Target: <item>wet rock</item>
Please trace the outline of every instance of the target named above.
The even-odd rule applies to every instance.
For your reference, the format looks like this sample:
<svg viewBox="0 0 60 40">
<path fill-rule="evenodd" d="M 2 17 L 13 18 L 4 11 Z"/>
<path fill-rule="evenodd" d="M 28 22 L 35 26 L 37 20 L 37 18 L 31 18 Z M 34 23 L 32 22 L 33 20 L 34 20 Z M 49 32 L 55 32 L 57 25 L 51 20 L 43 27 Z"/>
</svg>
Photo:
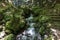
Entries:
<svg viewBox="0 0 60 40">
<path fill-rule="evenodd" d="M 0 32 L 1 30 L 0 35 L 0 39 L 1 39 L 6 35 L 5 31 L 5 27 L 2 25 L 0 25 Z"/>
<path fill-rule="evenodd" d="M 5 32 L 6 31 L 2 31 L 1 33 L 0 31 L 0 39 L 1 39 L 6 35 Z"/>
<path fill-rule="evenodd" d="M 53 37 L 54 40 L 60 40 L 60 31 L 56 29 L 52 28 L 51 29 Z"/>
</svg>

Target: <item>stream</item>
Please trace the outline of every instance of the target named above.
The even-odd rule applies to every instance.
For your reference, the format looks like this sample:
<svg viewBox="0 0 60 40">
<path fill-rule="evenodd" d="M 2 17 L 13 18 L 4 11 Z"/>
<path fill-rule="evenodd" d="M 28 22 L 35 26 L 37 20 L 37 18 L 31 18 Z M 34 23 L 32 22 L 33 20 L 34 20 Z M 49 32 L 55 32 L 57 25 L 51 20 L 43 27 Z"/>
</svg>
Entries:
<svg viewBox="0 0 60 40">
<path fill-rule="evenodd" d="M 41 35 L 37 32 L 36 31 L 34 27 L 34 23 L 35 24 L 32 19 L 33 19 L 33 15 L 31 13 L 30 17 L 26 18 L 27 23 L 29 26 L 30 27 L 26 29 L 28 30 L 23 30 L 25 31 L 21 34 L 18 34 L 16 38 L 16 40 L 41 40 Z"/>
</svg>

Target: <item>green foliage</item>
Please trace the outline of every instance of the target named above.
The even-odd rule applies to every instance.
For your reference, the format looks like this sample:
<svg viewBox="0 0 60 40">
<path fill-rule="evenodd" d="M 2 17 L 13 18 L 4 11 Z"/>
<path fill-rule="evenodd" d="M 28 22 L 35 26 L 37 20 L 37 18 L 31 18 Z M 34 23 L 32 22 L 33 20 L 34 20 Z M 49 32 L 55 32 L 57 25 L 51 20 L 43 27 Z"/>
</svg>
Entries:
<svg viewBox="0 0 60 40">
<path fill-rule="evenodd" d="M 5 40 L 14 40 L 14 35 L 12 34 L 7 35 L 4 39 Z"/>
<path fill-rule="evenodd" d="M 5 24 L 6 28 L 7 29 L 8 29 L 14 33 L 15 34 L 22 28 L 24 27 L 25 23 L 24 18 L 23 20 L 23 16 L 21 16 L 21 13 L 23 13 L 19 10 L 15 10 L 14 12 L 10 14 L 6 14 L 5 16 L 7 15 L 6 19 L 5 17 L 6 22 L 6 26 Z M 22 27 L 22 25 L 23 25 L 23 26 Z"/>
<path fill-rule="evenodd" d="M 56 9 L 60 9 L 60 4 L 56 4 L 54 8 Z"/>
<path fill-rule="evenodd" d="M 11 30 L 9 31 L 14 32 L 14 34 L 18 33 L 20 29 L 26 27 L 25 24 L 26 24 L 25 21 L 25 17 L 30 17 L 29 16 L 30 14 L 31 12 L 34 16 L 34 19 L 33 19 L 36 23 L 40 25 L 41 26 L 36 26 L 40 28 L 39 31 L 41 34 L 41 35 L 45 34 L 44 30 L 45 32 L 45 28 L 47 28 L 47 25 L 43 25 L 43 24 L 48 23 L 50 19 L 48 18 L 51 18 L 43 14 L 46 13 L 45 11 L 47 10 L 44 10 L 45 9 L 38 7 L 40 6 L 34 6 L 31 8 L 26 8 L 28 7 L 21 8 L 21 7 L 16 9 L 12 8 L 14 9 L 9 8 L 8 12 L 4 13 L 5 17 L 4 18 L 6 22 L 6 26 L 5 24 L 6 28 L 6 30 Z M 42 12 L 44 11 L 44 13 Z M 12 11 L 11 12 L 11 10 L 12 10 Z M 26 13 L 26 11 L 27 11 L 27 12 Z M 38 16 L 37 17 L 37 15 L 38 15 Z M 27 16 L 27 15 L 28 15 L 28 16 Z"/>
<path fill-rule="evenodd" d="M 38 25 L 37 27 L 40 28 L 39 31 L 41 35 L 43 35 L 47 32 L 45 31 L 49 31 L 50 30 L 48 26 L 50 26 L 48 24 L 50 20 L 51 19 L 47 16 L 41 16 L 37 18 L 36 17 L 36 21 Z M 39 27 L 39 25 L 40 25 L 40 26 Z"/>
<path fill-rule="evenodd" d="M 45 30 L 44 26 L 41 26 L 39 30 L 39 33 L 43 36 L 45 34 Z"/>
<path fill-rule="evenodd" d="M 44 8 L 40 8 L 39 6 L 34 6 L 33 5 L 32 10 L 34 13 L 34 19 L 33 19 L 36 23 L 35 28 L 36 28 L 40 29 L 38 30 L 41 35 L 42 36 L 47 33 L 51 34 L 50 33 L 50 26 L 47 24 L 50 23 L 51 19 L 49 16 L 47 16 L 45 15 L 49 13 L 49 10 Z M 49 27 L 48 28 L 48 26 L 49 26 Z"/>
<path fill-rule="evenodd" d="M 32 8 L 31 8 L 34 13 L 33 12 L 34 16 L 36 16 L 42 14 L 40 12 L 43 10 L 38 6 L 32 6 Z"/>
<path fill-rule="evenodd" d="M 4 18 L 3 18 L 5 22 L 5 28 L 7 29 L 5 30 L 8 34 L 14 33 L 14 34 L 18 34 L 20 31 L 23 31 L 23 29 L 28 28 L 26 25 L 27 25 L 25 19 L 30 16 L 30 14 L 32 13 L 34 17 L 33 21 L 36 22 L 36 24 L 37 25 L 36 28 L 38 28 L 39 33 L 42 35 L 44 35 L 46 33 L 46 31 L 51 30 L 47 26 L 48 23 L 49 23 L 50 20 L 50 17 L 49 17 L 44 14 L 47 14 L 49 12 L 48 9 L 42 8 L 38 6 L 33 6 L 30 8 L 25 6 L 25 7 L 19 7 L 17 8 L 10 4 L 7 5 L 6 8 L 2 8 L 0 12 L 3 13 L 4 16 Z M 8 36 L 10 36 L 10 37 L 7 37 L 10 38 L 10 39 L 5 38 L 5 40 L 13 40 L 13 39 L 11 39 L 12 37 L 9 35 Z M 48 11 L 48 12 L 47 11 Z M 21 30 L 22 29 L 22 30 Z"/>
<path fill-rule="evenodd" d="M 53 35 L 49 35 L 49 37 L 44 39 L 45 40 L 52 40 L 53 39 Z"/>
<path fill-rule="evenodd" d="M 22 17 L 22 13 L 24 13 L 23 10 L 24 9 L 18 8 L 17 8 L 11 4 L 8 3 L 5 7 L 0 7 L 0 14 L 1 18 L 0 19 L 3 19 L 5 23 L 5 26 L 6 30 L 10 31 L 8 33 L 10 32 L 11 33 L 17 34 L 20 30 L 21 29 L 24 27 L 26 27 L 25 24 L 25 20 L 23 15 Z"/>
<path fill-rule="evenodd" d="M 33 21 L 36 23 L 35 28 L 38 28 L 38 30 L 41 35 L 41 36 L 44 36 L 44 34 L 50 34 L 51 33 L 49 24 L 51 20 L 50 20 L 50 17 L 49 16 L 46 16 L 46 14 L 50 13 L 51 10 L 53 10 L 53 9 L 50 10 L 49 8 L 53 8 L 54 7 L 55 8 L 55 11 L 59 12 L 60 11 L 59 9 L 60 9 L 60 4 L 56 4 L 56 6 L 55 6 L 56 0 L 51 0 L 51 2 L 49 0 L 39 0 L 40 3 L 39 3 L 39 5 L 33 5 L 29 7 L 28 5 L 27 6 L 25 5 L 20 6 L 18 8 L 13 5 L 14 5 L 7 2 L 5 5 L 5 6 L 2 5 L 2 2 L 4 2 L 4 1 L 0 0 L 0 23 L 1 23 L 1 21 L 3 21 L 4 20 L 5 23 L 5 28 L 7 29 L 5 31 L 7 34 L 10 34 L 6 36 L 4 40 L 15 40 L 13 39 L 14 36 L 13 34 L 13 32 L 14 34 L 18 34 L 20 31 L 23 31 L 24 29 L 29 28 L 26 26 L 27 25 L 25 19 L 26 18 L 30 16 L 30 14 L 32 13 L 34 17 Z M 52 40 L 52 35 L 49 36 L 50 37 L 44 40 Z M 52 13 L 56 13 L 52 11 Z M 37 2 L 38 0 L 36 0 Z M 54 6 L 55 6 L 55 7 Z M 59 24 L 59 23 L 58 23 Z"/>
<path fill-rule="evenodd" d="M 36 21 L 39 21 L 41 23 L 48 22 L 50 18 L 50 17 L 43 15 L 38 16 L 36 17 Z"/>
</svg>

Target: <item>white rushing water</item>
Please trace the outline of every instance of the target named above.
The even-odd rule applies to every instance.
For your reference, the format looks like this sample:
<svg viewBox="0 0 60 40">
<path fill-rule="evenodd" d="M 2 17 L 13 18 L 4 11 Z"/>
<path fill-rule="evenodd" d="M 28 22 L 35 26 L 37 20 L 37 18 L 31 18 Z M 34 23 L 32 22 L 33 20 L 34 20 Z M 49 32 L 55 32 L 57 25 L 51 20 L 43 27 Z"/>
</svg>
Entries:
<svg viewBox="0 0 60 40">
<path fill-rule="evenodd" d="M 23 30 L 25 31 L 21 34 L 18 34 L 16 38 L 16 40 L 41 40 L 41 37 L 39 33 L 36 33 L 34 26 L 35 23 L 33 21 L 33 15 L 30 15 L 30 17 L 26 18 L 27 23 L 29 26 L 30 27 L 26 29 L 28 30 Z"/>
</svg>

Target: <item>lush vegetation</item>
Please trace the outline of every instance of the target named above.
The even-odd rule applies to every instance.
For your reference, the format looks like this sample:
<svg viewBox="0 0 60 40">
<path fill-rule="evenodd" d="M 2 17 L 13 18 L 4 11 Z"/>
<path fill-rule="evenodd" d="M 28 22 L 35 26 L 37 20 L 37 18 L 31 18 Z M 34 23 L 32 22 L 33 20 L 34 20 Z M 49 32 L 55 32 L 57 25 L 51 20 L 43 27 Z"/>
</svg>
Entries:
<svg viewBox="0 0 60 40">
<path fill-rule="evenodd" d="M 23 5 L 16 7 L 12 4 L 8 3 L 7 5 L 7 3 L 5 4 L 1 2 L 0 3 L 1 3 L 0 6 L 1 4 L 0 11 L 0 22 L 1 26 L 3 23 L 5 27 L 5 31 L 7 35 L 4 40 L 10 40 L 14 40 L 14 37 L 15 36 L 19 33 L 22 32 L 27 28 L 28 28 L 28 26 L 25 19 L 30 16 L 31 12 L 32 13 L 34 17 L 33 21 L 37 24 L 33 26 L 36 26 L 34 27 L 39 29 L 39 34 L 40 32 L 41 36 L 44 36 L 44 34 L 48 34 L 49 36 L 48 40 L 52 40 L 51 39 L 50 35 L 51 37 L 50 25 L 49 25 L 51 21 L 51 20 L 50 16 L 47 16 L 45 15 L 49 13 L 49 9 L 52 8 L 50 9 L 54 8 L 55 4 L 55 3 L 50 4 L 49 2 L 48 4 L 46 3 L 45 2 L 42 6 L 42 7 L 38 5 L 31 5 L 33 6 L 27 5 Z M 48 5 L 49 8 L 47 8 Z M 47 6 L 45 5 L 47 4 Z M 46 40 L 47 40 L 47 39 L 46 38 Z M 14 35 L 13 35 L 13 34 L 14 34 Z M 13 39 L 12 39 L 12 38 L 13 38 Z"/>
</svg>

